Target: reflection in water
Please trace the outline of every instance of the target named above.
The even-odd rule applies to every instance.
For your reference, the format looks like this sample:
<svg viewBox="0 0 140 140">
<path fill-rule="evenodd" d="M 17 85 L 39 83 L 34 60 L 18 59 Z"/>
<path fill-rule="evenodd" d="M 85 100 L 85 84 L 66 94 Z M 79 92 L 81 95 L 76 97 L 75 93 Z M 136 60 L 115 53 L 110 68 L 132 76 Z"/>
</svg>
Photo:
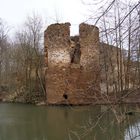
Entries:
<svg viewBox="0 0 140 140">
<path fill-rule="evenodd" d="M 0 104 L 0 140 L 72 140 L 78 140 L 76 139 L 85 140 L 131 140 L 130 135 L 134 137 L 140 134 L 138 128 L 140 128 L 139 117 L 139 113 L 133 116 L 129 116 L 121 117 L 124 115 L 124 111 L 131 109 L 128 107 L 122 108 L 116 107 L 112 108 L 111 110 L 109 106 L 92 106 L 70 107 L 37 107 L 32 105 L 12 104 Z M 119 118 L 123 118 L 125 119 L 118 122 Z"/>
</svg>

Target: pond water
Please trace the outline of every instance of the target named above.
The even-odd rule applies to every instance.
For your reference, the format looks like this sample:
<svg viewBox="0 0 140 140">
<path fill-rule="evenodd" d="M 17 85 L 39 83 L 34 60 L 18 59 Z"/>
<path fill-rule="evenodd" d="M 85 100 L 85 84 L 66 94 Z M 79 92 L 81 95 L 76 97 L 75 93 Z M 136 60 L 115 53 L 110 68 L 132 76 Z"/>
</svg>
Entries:
<svg viewBox="0 0 140 140">
<path fill-rule="evenodd" d="M 138 106 L 109 106 L 85 106 L 73 107 L 69 106 L 65 107 L 51 106 L 48 107 L 44 106 L 39 106 L 39 107 L 31 105 L 17 104 L 8 104 L 0 103 L 0 140 L 140 140 L 140 115 Z M 132 115 L 130 111 L 136 112 Z"/>
</svg>

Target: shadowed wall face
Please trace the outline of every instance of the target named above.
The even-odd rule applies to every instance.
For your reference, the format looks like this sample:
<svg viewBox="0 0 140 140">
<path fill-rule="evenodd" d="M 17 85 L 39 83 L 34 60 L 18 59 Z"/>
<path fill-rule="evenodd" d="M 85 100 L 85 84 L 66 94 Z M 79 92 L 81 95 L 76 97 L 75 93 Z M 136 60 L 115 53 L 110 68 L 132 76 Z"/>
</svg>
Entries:
<svg viewBox="0 0 140 140">
<path fill-rule="evenodd" d="M 46 78 L 47 104 L 72 104 L 76 105 L 81 104 L 89 104 L 94 103 L 96 97 L 94 96 L 100 94 L 100 90 L 99 86 L 100 84 L 99 71 L 99 31 L 97 27 L 90 25 L 82 23 L 79 27 L 79 36 L 70 37 L 70 26 L 69 22 L 64 24 L 53 24 L 49 26 L 45 32 L 45 50 L 46 60 L 45 58 L 46 64 Z"/>
</svg>

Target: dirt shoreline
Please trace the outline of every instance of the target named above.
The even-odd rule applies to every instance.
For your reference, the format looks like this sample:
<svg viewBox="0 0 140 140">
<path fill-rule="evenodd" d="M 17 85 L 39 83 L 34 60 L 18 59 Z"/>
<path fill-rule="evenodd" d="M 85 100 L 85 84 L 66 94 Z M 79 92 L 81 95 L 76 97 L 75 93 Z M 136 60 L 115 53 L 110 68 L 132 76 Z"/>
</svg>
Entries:
<svg viewBox="0 0 140 140">
<path fill-rule="evenodd" d="M 109 95 L 103 94 L 98 97 L 94 98 L 93 102 L 91 103 L 74 104 L 70 104 L 67 100 L 67 104 L 63 104 L 62 102 L 58 103 L 48 104 L 46 100 L 47 99 L 39 100 L 35 99 L 33 100 L 34 102 L 30 101 L 32 102 L 27 102 L 26 100 L 19 96 L 15 101 L 15 96 L 14 98 L 11 96 L 0 95 L 0 102 L 7 103 L 18 103 L 29 104 L 33 104 L 39 106 L 45 106 L 43 105 L 48 106 L 78 106 L 95 105 L 108 105 L 113 104 L 111 105 L 122 104 L 140 104 L 140 89 L 136 89 L 138 90 L 134 90 L 128 91 L 124 93 L 124 92 L 121 94 L 116 94 L 120 96 L 116 97 L 114 96 L 116 95 L 111 94 Z"/>
</svg>

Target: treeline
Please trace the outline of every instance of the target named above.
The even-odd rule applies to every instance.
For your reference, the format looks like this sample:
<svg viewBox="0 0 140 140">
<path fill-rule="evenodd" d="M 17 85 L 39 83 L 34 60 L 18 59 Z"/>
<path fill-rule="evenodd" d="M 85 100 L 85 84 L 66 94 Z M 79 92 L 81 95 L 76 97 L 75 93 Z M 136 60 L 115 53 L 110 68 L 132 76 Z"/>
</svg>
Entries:
<svg viewBox="0 0 140 140">
<path fill-rule="evenodd" d="M 101 68 L 101 79 L 103 83 L 103 90 L 107 93 L 112 92 L 117 94 L 118 96 L 118 93 L 124 93 L 123 91 L 130 91 L 138 89 L 140 86 L 140 1 L 135 2 L 133 1 L 111 0 L 113 1 L 107 1 L 107 5 L 102 5 L 100 1 L 101 6 L 99 11 L 93 18 L 90 18 L 90 22 L 91 22 L 99 27 L 100 31 L 100 35 L 101 45 L 102 50 L 103 54 L 101 59 L 102 63 Z M 105 43 L 111 45 L 107 49 L 107 45 L 104 45 Z M 93 5 L 90 6 L 95 6 L 94 2 Z M 122 95 L 120 94 L 120 99 Z"/>
<path fill-rule="evenodd" d="M 17 31 L 13 37 L 16 38 L 12 42 L 8 35 L 10 27 L 7 26 L 1 18 L 0 21 L 0 92 L 3 93 L 8 94 L 12 94 L 16 97 L 12 97 L 15 98 L 18 96 L 24 96 L 24 97 L 27 101 L 28 102 L 33 102 L 34 98 L 40 98 L 45 97 L 45 78 L 43 74 L 44 63 L 43 42 L 43 26 L 42 19 L 34 14 L 32 15 L 34 16 L 27 17 L 27 18 L 21 30 Z"/>
</svg>

